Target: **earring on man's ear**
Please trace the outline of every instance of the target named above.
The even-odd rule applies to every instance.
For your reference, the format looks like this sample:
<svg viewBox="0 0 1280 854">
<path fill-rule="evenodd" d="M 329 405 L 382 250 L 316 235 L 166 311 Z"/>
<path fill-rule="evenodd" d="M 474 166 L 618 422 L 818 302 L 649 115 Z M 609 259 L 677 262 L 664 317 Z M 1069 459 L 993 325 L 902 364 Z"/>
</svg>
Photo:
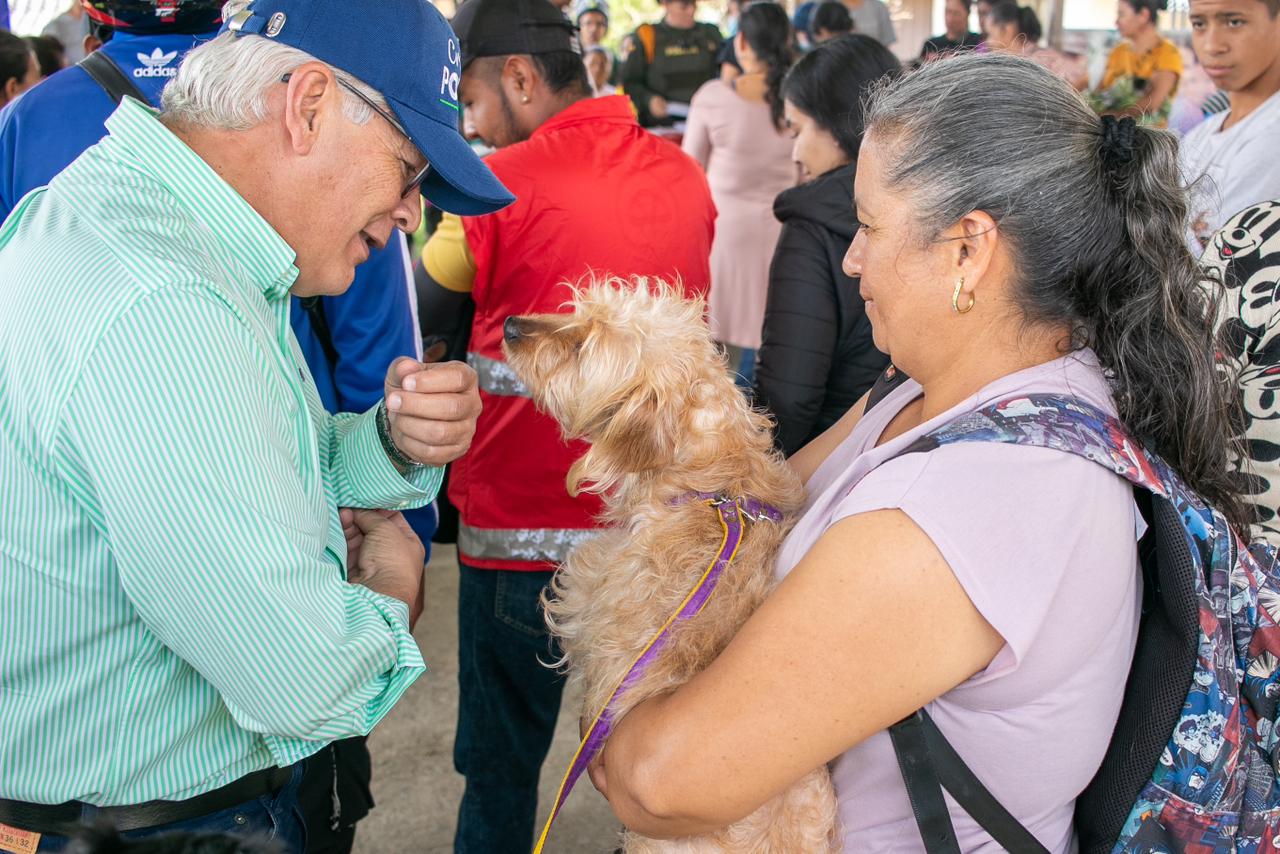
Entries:
<svg viewBox="0 0 1280 854">
<path fill-rule="evenodd" d="M 530 97 L 526 94 L 521 96 L 521 102 L 524 104 L 528 104 L 530 101 Z"/>
<path fill-rule="evenodd" d="M 964 278 L 963 276 L 958 279 L 954 290 L 952 302 L 953 310 L 960 314 L 964 314 L 972 310 L 976 301 L 976 297 L 972 294 L 969 295 L 969 301 L 966 307 L 960 309 L 959 302 L 959 298 L 964 285 Z"/>
</svg>

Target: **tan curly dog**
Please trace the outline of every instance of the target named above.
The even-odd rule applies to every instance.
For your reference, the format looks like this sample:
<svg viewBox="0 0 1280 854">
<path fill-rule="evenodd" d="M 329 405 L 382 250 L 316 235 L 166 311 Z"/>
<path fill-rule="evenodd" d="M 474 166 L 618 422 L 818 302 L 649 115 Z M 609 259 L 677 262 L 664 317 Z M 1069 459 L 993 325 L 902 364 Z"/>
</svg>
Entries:
<svg viewBox="0 0 1280 854">
<path fill-rule="evenodd" d="M 566 439 L 584 439 L 591 448 L 569 471 L 567 489 L 599 491 L 605 503 L 604 532 L 577 548 L 556 575 L 544 603 L 548 624 L 562 645 L 570 680 L 584 690 L 587 721 L 595 716 L 653 635 L 679 606 L 720 549 L 724 534 L 713 506 L 687 498 L 692 492 L 759 499 L 783 512 L 783 522 L 749 521 L 739 551 L 701 614 L 674 626 L 670 640 L 639 681 L 614 703 L 616 719 L 645 698 L 674 689 L 711 663 L 773 586 L 773 557 L 803 501 L 802 485 L 773 446 L 767 416 L 752 409 L 731 378 L 704 322 L 704 302 L 686 299 L 661 282 L 609 280 L 575 290 L 571 313 L 514 317 L 506 323 L 507 360 L 529 388 L 537 405 L 559 421 Z M 831 850 L 837 807 L 827 770 L 823 766 L 734 826 L 708 836 L 662 841 L 625 834 L 626 852 L 818 852 Z"/>
</svg>

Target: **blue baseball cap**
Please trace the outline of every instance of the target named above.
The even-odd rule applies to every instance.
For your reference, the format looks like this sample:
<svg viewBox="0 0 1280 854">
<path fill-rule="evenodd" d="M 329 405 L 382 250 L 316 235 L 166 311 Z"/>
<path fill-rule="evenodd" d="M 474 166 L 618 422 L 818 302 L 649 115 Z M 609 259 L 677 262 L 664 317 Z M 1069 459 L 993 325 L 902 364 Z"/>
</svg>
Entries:
<svg viewBox="0 0 1280 854">
<path fill-rule="evenodd" d="M 459 131 L 461 108 L 458 99 L 461 47 L 448 22 L 427 0 L 368 0 L 354 4 L 351 0 L 253 0 L 247 8 L 226 19 L 221 30 L 241 36 L 251 34 L 291 46 L 358 78 L 381 94 L 415 146 L 431 165 L 422 184 L 422 194 L 437 208 L 460 215 L 485 215 L 511 204 L 515 199 L 470 147 Z"/>
</svg>

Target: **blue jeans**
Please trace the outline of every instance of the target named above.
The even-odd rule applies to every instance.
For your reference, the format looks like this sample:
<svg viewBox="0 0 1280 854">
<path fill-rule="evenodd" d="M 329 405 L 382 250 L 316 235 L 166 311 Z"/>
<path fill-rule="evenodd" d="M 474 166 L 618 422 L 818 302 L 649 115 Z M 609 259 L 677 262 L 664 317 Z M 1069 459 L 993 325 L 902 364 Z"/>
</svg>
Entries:
<svg viewBox="0 0 1280 854">
<path fill-rule="evenodd" d="M 541 662 L 552 662 L 559 654 L 546 628 L 538 599 L 553 573 L 477 569 L 460 563 L 459 622 L 459 710 L 454 752 L 455 767 L 466 781 L 454 843 L 455 854 L 528 854 L 533 843 L 539 773 L 550 746 L 560 706 L 564 678 Z"/>
<path fill-rule="evenodd" d="M 305 836 L 302 819 L 296 808 L 297 791 L 303 772 L 303 762 L 294 766 L 292 777 L 275 796 L 265 795 L 218 812 L 184 821 L 121 833 L 122 838 L 133 840 L 160 836 L 167 833 L 218 834 L 274 840 L 287 854 L 302 854 L 305 848 Z M 70 840 L 67 836 L 43 835 L 38 847 L 38 852 L 62 852 Z M 82 822 L 93 824 L 100 810 L 87 804 L 82 813 Z"/>
<path fill-rule="evenodd" d="M 730 369 L 733 373 L 736 385 L 749 391 L 753 388 L 754 372 L 757 350 L 749 348 L 743 348 L 735 345 L 723 344 L 728 360 Z"/>
</svg>

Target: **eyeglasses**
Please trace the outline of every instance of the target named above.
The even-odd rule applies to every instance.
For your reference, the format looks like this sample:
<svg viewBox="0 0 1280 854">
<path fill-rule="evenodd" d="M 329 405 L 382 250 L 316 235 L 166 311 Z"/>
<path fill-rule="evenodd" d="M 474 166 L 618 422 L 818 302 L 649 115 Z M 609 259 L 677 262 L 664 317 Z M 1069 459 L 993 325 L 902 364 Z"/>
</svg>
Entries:
<svg viewBox="0 0 1280 854">
<path fill-rule="evenodd" d="M 411 137 L 394 115 L 379 106 L 369 97 L 354 86 L 340 78 L 335 76 L 337 83 L 345 89 L 353 94 L 373 111 L 384 119 L 400 134 L 416 148 Z M 419 190 L 431 168 L 429 162 L 406 183 L 399 197 L 403 198 L 415 191 Z M 288 83 L 293 73 L 286 73 L 281 79 L 280 83 Z"/>
</svg>

